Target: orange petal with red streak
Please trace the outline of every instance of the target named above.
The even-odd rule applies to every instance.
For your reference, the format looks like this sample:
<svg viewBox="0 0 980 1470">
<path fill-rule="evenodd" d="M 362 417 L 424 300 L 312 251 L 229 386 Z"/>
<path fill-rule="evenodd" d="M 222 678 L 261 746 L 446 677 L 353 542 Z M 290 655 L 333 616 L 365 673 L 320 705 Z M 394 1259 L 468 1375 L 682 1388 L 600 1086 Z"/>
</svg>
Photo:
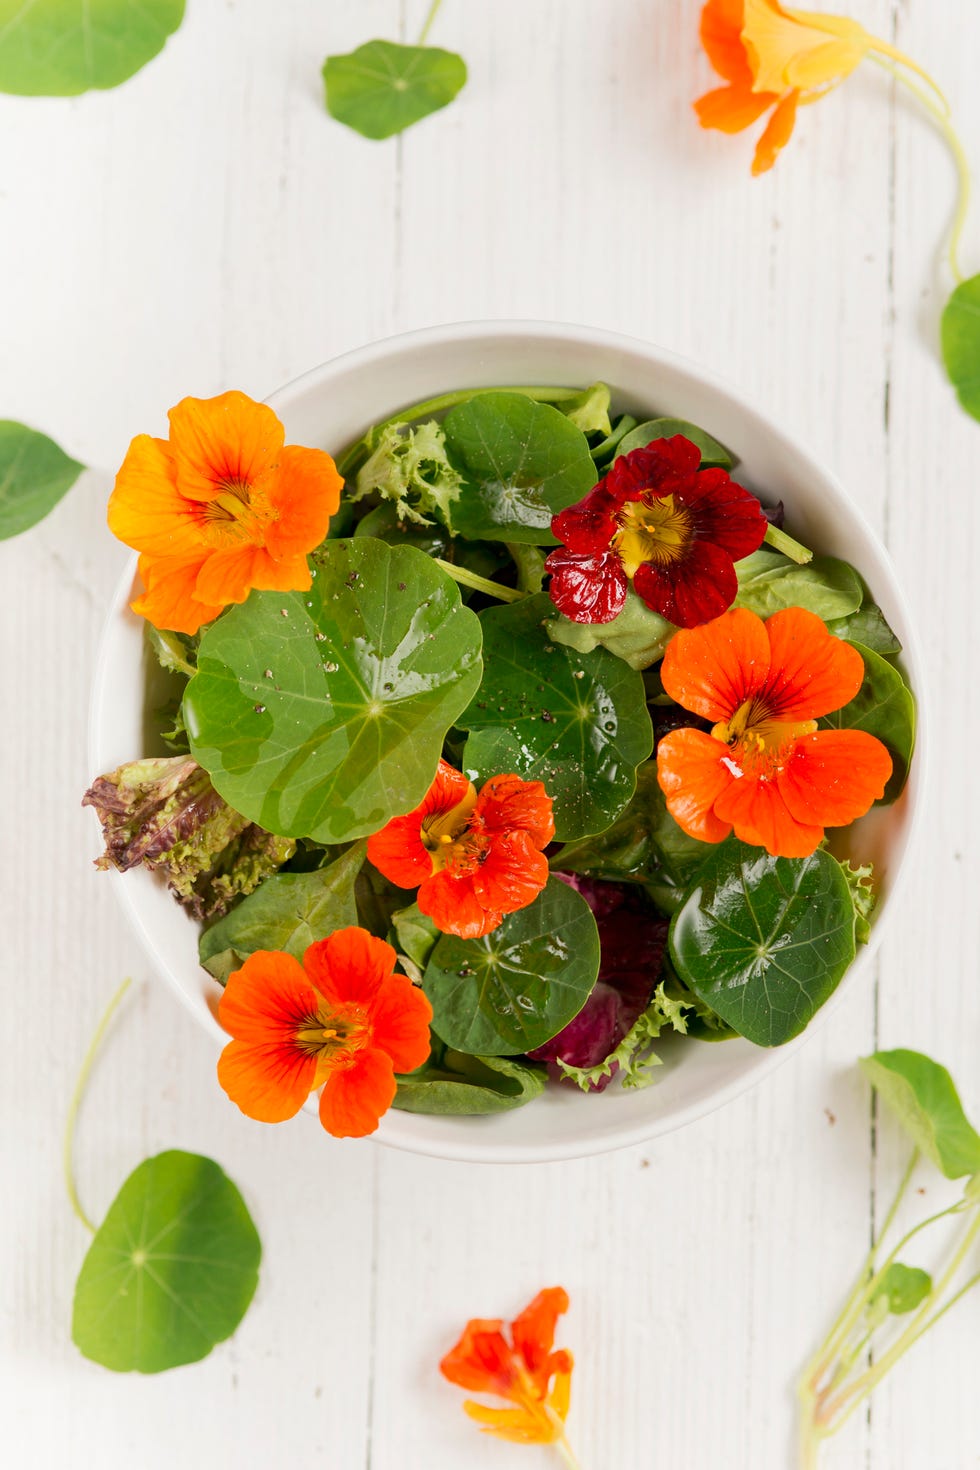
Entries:
<svg viewBox="0 0 980 1470">
<path fill-rule="evenodd" d="M 170 442 L 174 452 L 177 484 L 182 494 L 197 500 L 211 500 L 228 482 L 250 486 L 275 472 L 284 446 L 284 429 L 273 410 L 238 391 L 231 391 L 210 399 L 185 398 L 170 411 Z"/>
<path fill-rule="evenodd" d="M 195 594 L 197 579 L 206 557 L 206 553 L 187 558 L 157 559 L 141 556 L 139 560 L 139 572 L 144 584 L 144 590 L 131 604 L 133 611 L 145 618 L 155 627 L 193 635 L 205 624 L 213 620 L 223 610 L 221 606 L 203 603 Z"/>
<path fill-rule="evenodd" d="M 817 823 L 823 826 L 844 826 L 864 815 L 883 794 L 893 766 L 892 759 L 881 741 L 863 730 L 822 730 L 798 740 L 778 776 L 779 790 L 789 810 L 799 821 Z"/>
<path fill-rule="evenodd" d="M 549 876 L 549 862 L 525 830 L 491 834 L 490 846 L 481 865 L 469 878 L 475 898 L 485 910 L 512 913 L 533 903 L 547 884 Z"/>
<path fill-rule="evenodd" d="M 306 1100 L 315 1082 L 316 1059 L 285 1042 L 263 1044 L 233 1040 L 223 1049 L 217 1068 L 219 1083 L 244 1114 L 258 1121 L 273 1123 L 284 1121 L 296 1115 Z"/>
<path fill-rule="evenodd" d="M 488 832 L 522 830 L 527 832 L 536 847 L 543 848 L 554 838 L 553 803 L 543 784 L 538 781 L 529 782 L 514 774 L 502 774 L 493 777 L 482 787 L 476 801 L 475 812 Z"/>
<path fill-rule="evenodd" d="M 433 1015 L 432 1006 L 423 991 L 402 974 L 396 973 L 385 980 L 372 1009 L 371 1024 L 373 1043 L 390 1057 L 396 1073 L 410 1072 L 424 1063 L 430 1054 L 430 1025 Z"/>
<path fill-rule="evenodd" d="M 800 722 L 816 719 L 841 708 L 856 695 L 864 679 L 864 661 L 855 648 L 830 634 L 820 618 L 805 609 L 794 607 L 775 614 L 765 624 L 771 651 L 770 672 L 763 695 L 773 717 L 781 721 Z"/>
<path fill-rule="evenodd" d="M 381 1117 L 387 1111 L 395 1097 L 397 1088 L 390 1058 L 383 1052 L 374 1048 L 362 1051 L 350 1066 L 335 1071 L 328 1077 L 320 1097 L 319 1115 L 323 1127 L 334 1137 L 364 1137 L 376 1131 Z"/>
<path fill-rule="evenodd" d="M 503 913 L 500 909 L 488 910 L 483 906 L 475 892 L 471 876 L 453 876 L 447 869 L 434 874 L 419 887 L 416 900 L 420 911 L 430 917 L 441 931 L 466 939 L 482 937 L 502 923 Z"/>
<path fill-rule="evenodd" d="M 732 609 L 702 626 L 678 631 L 668 645 L 662 665 L 662 683 L 671 699 L 712 722 L 728 722 L 743 703 L 764 686 L 770 669 L 770 643 L 763 620 L 747 609 Z"/>
<path fill-rule="evenodd" d="M 716 816 L 732 824 L 736 837 L 749 844 L 763 847 L 773 856 L 797 858 L 809 856 L 817 848 L 824 836 L 823 828 L 796 819 L 789 810 L 775 781 L 763 780 L 746 775 L 732 782 L 728 789 L 715 803 Z"/>
<path fill-rule="evenodd" d="M 336 1005 L 353 1004 L 370 1009 L 375 1004 L 381 988 L 392 974 L 398 957 L 392 946 L 357 925 L 336 931 L 308 947 L 304 954 L 303 964 L 311 982 L 329 1003 Z"/>
<path fill-rule="evenodd" d="M 200 530 L 198 507 L 180 494 L 177 488 L 173 454 L 167 442 L 144 434 L 133 439 L 118 473 L 108 505 L 107 518 L 109 528 L 118 539 L 142 553 L 169 558 L 193 556 L 205 547 Z"/>
<path fill-rule="evenodd" d="M 317 547 L 327 534 L 330 518 L 338 509 L 343 481 L 331 456 L 322 450 L 286 445 L 279 457 L 279 469 L 274 481 L 269 484 L 268 493 L 273 515 L 266 533 L 266 544 L 271 554 L 278 559 L 303 555 Z"/>
</svg>

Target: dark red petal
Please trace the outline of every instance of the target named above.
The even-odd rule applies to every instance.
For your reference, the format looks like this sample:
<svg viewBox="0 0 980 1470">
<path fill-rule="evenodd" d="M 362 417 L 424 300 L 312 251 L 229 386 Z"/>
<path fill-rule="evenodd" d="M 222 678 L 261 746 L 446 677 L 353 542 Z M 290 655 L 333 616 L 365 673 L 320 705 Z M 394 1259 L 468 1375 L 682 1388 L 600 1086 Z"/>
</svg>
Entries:
<svg viewBox="0 0 980 1470">
<path fill-rule="evenodd" d="M 692 628 L 708 622 L 724 613 L 732 603 L 737 593 L 737 579 L 730 554 L 708 541 L 694 541 L 682 560 L 663 568 L 647 563 L 640 566 L 633 579 L 635 591 L 650 608 L 679 627 Z"/>
<path fill-rule="evenodd" d="M 701 471 L 675 493 L 678 502 L 693 512 L 695 536 L 719 546 L 735 561 L 747 556 L 760 547 L 765 535 L 767 521 L 757 498 L 731 479 L 722 468 Z"/>
<path fill-rule="evenodd" d="M 552 518 L 551 532 L 570 549 L 578 553 L 597 552 L 607 548 L 616 528 L 615 514 L 621 502 L 609 493 L 604 479 L 582 500 L 560 512 Z"/>
<path fill-rule="evenodd" d="M 676 435 L 636 449 L 615 459 L 607 477 L 610 490 L 620 501 L 637 498 L 644 493 L 651 492 L 656 495 L 671 493 L 676 487 L 675 481 L 685 480 L 696 472 L 700 463 L 700 450 L 682 435 Z"/>
<path fill-rule="evenodd" d="M 566 617 L 575 622 L 597 624 L 610 622 L 622 609 L 625 603 L 628 585 L 626 575 L 618 556 L 613 550 L 583 555 L 560 547 L 547 556 L 545 567 L 551 575 L 549 593 L 556 608 Z"/>
</svg>

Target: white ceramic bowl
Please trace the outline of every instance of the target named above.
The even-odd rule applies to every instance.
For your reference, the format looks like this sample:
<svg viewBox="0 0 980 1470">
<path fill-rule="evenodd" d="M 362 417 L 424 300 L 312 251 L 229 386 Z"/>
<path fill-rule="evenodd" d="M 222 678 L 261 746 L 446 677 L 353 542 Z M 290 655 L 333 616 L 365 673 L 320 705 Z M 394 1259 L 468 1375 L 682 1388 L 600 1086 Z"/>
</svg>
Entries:
<svg viewBox="0 0 980 1470">
<path fill-rule="evenodd" d="M 703 427 L 739 455 L 738 476 L 770 498 L 785 500 L 792 532 L 806 544 L 856 564 L 904 646 L 904 663 L 914 689 L 922 693 L 922 670 L 914 630 L 893 567 L 868 525 L 830 474 L 729 387 L 699 368 L 642 342 L 584 327 L 520 322 L 465 324 L 433 328 L 374 344 L 315 369 L 275 393 L 269 401 L 285 423 L 287 442 L 321 446 L 336 454 L 370 425 L 411 404 L 450 389 L 521 384 L 584 386 L 599 379 L 612 386 L 615 405 L 644 419 L 659 415 L 680 417 Z M 588 1155 L 647 1140 L 690 1122 L 738 1095 L 793 1055 L 816 1023 L 802 1037 L 780 1049 L 764 1050 L 738 1038 L 721 1044 L 679 1039 L 666 1042 L 656 1084 L 644 1090 L 585 1095 L 569 1087 L 554 1087 L 525 1108 L 489 1117 L 460 1118 L 389 1111 L 376 1136 L 385 1143 L 424 1154 L 468 1161 L 535 1162 Z M 135 565 L 117 591 L 103 637 L 93 695 L 90 746 L 93 777 L 145 753 L 144 718 L 146 664 L 140 621 L 127 609 Z M 197 962 L 197 929 L 152 874 L 140 870 L 111 876 L 123 907 L 156 967 L 219 1048 L 226 1038 L 212 1013 L 218 988 Z M 874 861 L 881 894 L 870 944 L 862 949 L 837 992 L 860 983 L 896 905 L 896 892 L 922 799 L 923 743 L 921 733 L 909 784 L 897 804 L 876 810 L 856 826 L 855 851 Z M 216 1107 L 226 1105 L 215 1084 Z M 330 1146 L 319 1136 L 311 1146 Z"/>
</svg>

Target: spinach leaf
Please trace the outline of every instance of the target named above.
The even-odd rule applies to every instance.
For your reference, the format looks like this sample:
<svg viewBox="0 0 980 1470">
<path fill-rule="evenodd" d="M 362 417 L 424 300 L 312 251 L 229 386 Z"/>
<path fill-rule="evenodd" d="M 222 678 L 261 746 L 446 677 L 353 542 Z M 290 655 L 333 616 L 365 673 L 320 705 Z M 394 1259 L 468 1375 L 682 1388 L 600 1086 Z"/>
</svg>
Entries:
<svg viewBox="0 0 980 1470">
<path fill-rule="evenodd" d="M 398 1090 L 393 1105 L 396 1109 L 417 1113 L 467 1116 L 493 1114 L 525 1105 L 543 1093 L 548 1075 L 544 1067 L 508 1057 L 476 1057 L 447 1048 L 434 1036 L 430 1059 L 417 1071 L 397 1077 Z"/>
<path fill-rule="evenodd" d="M 32 0 L 28 3 L 3 5 L 0 29 L 0 91 L 29 96 L 73 96 L 91 89 L 109 89 L 125 81 L 160 52 L 169 36 L 179 28 L 184 16 L 184 0 Z"/>
<path fill-rule="evenodd" d="M 635 791 L 635 767 L 650 755 L 653 736 L 641 676 L 601 648 L 586 655 L 549 641 L 544 625 L 553 606 L 545 593 L 508 606 L 488 609 L 481 614 L 484 642 L 484 674 L 482 686 L 457 723 L 471 733 L 464 752 L 465 767 L 483 779 L 502 772 L 514 772 L 529 780 L 541 780 L 553 799 L 557 840 L 569 840 L 605 829 L 620 813 Z"/>
<path fill-rule="evenodd" d="M 326 57 L 323 68 L 326 108 L 332 117 L 369 139 L 380 140 L 391 137 L 452 102 L 467 81 L 467 69 L 462 57 L 439 48 L 403 45 L 384 40 L 373 40 L 346 54 Z"/>
<path fill-rule="evenodd" d="M 391 921 L 395 936 L 393 942 L 397 948 L 423 972 L 440 937 L 441 932 L 429 917 L 421 913 L 416 902 L 392 914 Z"/>
<path fill-rule="evenodd" d="M 449 1048 L 483 1057 L 523 1054 L 551 1039 L 580 1011 L 595 983 L 600 965 L 598 930 L 587 901 L 561 880 L 553 877 L 532 905 L 505 917 L 501 925 L 485 937 L 469 941 L 445 934 L 438 942 L 426 968 L 423 985 L 434 1009 L 433 1028 Z"/>
<path fill-rule="evenodd" d="M 785 608 L 796 606 L 809 610 L 827 622 L 849 616 L 860 608 L 864 600 L 864 589 L 860 576 L 849 564 L 831 557 L 817 556 L 805 566 L 792 562 L 781 553 L 762 548 L 736 564 L 739 587 L 734 606 L 749 608 L 764 619 Z"/>
<path fill-rule="evenodd" d="M 456 583 L 429 558 L 410 546 L 391 547 L 370 537 L 326 542 L 315 555 L 317 574 L 309 593 L 254 592 L 244 604 L 232 607 L 203 634 L 197 668 L 184 697 L 184 716 L 194 755 L 231 806 L 276 835 L 307 836 L 324 843 L 343 843 L 378 830 L 393 815 L 410 810 L 422 800 L 433 778 L 446 733 L 480 686 L 480 633 L 478 619 L 462 605 Z"/>
<path fill-rule="evenodd" d="M 861 1060 L 860 1065 L 868 1079 L 915 1145 L 949 1179 L 980 1175 L 980 1136 L 966 1117 L 954 1083 L 947 1069 L 923 1054 L 906 1048 L 877 1052 Z"/>
<path fill-rule="evenodd" d="M 820 719 L 818 723 L 821 728 L 864 730 L 880 739 L 892 756 L 893 772 L 882 799 L 886 804 L 895 800 L 903 788 L 906 781 L 915 739 L 916 715 L 914 699 L 900 672 L 882 657 L 852 640 L 852 644 L 862 656 L 865 666 L 864 682 L 854 699 L 842 709 Z"/>
<path fill-rule="evenodd" d="M 944 309 L 941 322 L 941 349 L 946 370 L 963 408 L 976 419 L 980 419 L 980 273 L 960 283 L 951 294 Z"/>
<path fill-rule="evenodd" d="M 327 867 L 308 872 L 271 875 L 230 913 L 202 933 L 199 943 L 199 957 L 204 968 L 223 984 L 251 953 L 259 949 L 282 950 L 301 960 L 308 946 L 339 929 L 358 924 L 353 888 L 365 859 L 366 845 L 359 841 Z"/>
<path fill-rule="evenodd" d="M 890 657 L 902 653 L 902 644 L 885 619 L 880 608 L 866 597 L 862 606 L 855 612 L 845 617 L 827 621 L 828 631 L 837 637 L 854 642 L 884 657 Z"/>
<path fill-rule="evenodd" d="M 681 435 L 697 446 L 701 452 L 701 468 L 719 467 L 729 471 L 735 462 L 733 455 L 725 446 L 697 426 L 679 418 L 662 417 L 639 424 L 620 441 L 616 457 L 648 445 L 657 440 Z"/>
<path fill-rule="evenodd" d="M 201 1359 L 233 1333 L 247 1310 L 257 1284 L 262 1245 L 239 1191 L 216 1163 L 202 1156 L 170 1150 L 142 1162 L 125 1181 L 89 1248 L 75 1288 L 72 1328 L 73 1340 L 86 1357 L 114 1371 L 154 1373 Z"/>
<path fill-rule="evenodd" d="M 685 901 L 672 920 L 669 943 L 671 959 L 682 981 L 736 1031 L 759 1046 L 778 1046 L 799 1034 L 835 989 L 855 954 L 855 911 L 842 867 L 823 849 L 804 859 L 775 858 L 732 837 L 716 847 L 697 871 Z"/>
<path fill-rule="evenodd" d="M 579 624 L 554 613 L 548 623 L 548 632 L 554 641 L 584 653 L 603 647 L 635 670 L 644 670 L 662 658 L 667 645 L 678 629 L 647 606 L 630 586 L 624 608 L 610 622 L 603 624 Z"/>
<path fill-rule="evenodd" d="M 7 539 L 28 530 L 43 519 L 63 497 L 76 481 L 84 466 L 68 456 L 47 436 L 14 421 L 0 419 L 0 539 Z"/>
<path fill-rule="evenodd" d="M 542 545 L 558 544 L 550 531 L 552 515 L 583 498 L 597 481 L 586 435 L 560 410 L 517 393 L 491 392 L 476 395 L 448 413 L 443 425 L 450 458 L 465 480 L 460 496 L 453 506 L 453 530 L 470 539 L 488 538 Z"/>
</svg>

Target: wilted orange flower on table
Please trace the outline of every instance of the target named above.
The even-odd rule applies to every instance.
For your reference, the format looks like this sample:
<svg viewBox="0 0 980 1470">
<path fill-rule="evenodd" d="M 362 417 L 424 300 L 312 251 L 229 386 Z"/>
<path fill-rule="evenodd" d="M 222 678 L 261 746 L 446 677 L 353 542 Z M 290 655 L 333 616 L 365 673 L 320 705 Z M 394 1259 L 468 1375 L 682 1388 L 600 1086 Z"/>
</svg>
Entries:
<svg viewBox="0 0 980 1470">
<path fill-rule="evenodd" d="M 308 589 L 312 583 L 306 555 L 325 538 L 330 516 L 336 511 L 343 482 L 330 455 L 321 450 L 285 445 L 284 427 L 271 409 L 234 390 L 208 400 L 186 398 L 170 411 L 170 435 L 166 441 L 143 434 L 132 441 L 110 497 L 107 520 L 114 535 L 140 553 L 139 568 L 145 589 L 132 608 L 159 628 L 192 634 L 219 614 L 227 604 L 244 602 L 251 589 L 286 591 Z"/>
<path fill-rule="evenodd" d="M 756 147 L 752 171 L 755 175 L 770 169 L 793 132 L 798 105 L 813 103 L 847 77 L 870 52 L 893 59 L 924 76 L 912 60 L 847 17 L 789 9 L 777 0 L 708 0 L 702 11 L 700 36 L 710 61 L 727 85 L 703 95 L 694 105 L 702 126 L 732 133 L 743 131 L 771 110 L 771 115 Z"/>
<path fill-rule="evenodd" d="M 395 1073 L 409 1072 L 422 1065 L 429 1053 L 432 1010 L 426 996 L 403 975 L 392 972 L 397 959 L 393 948 L 357 926 L 336 932 L 306 949 L 302 963 L 282 951 L 256 951 L 229 978 L 219 1005 L 219 1020 L 234 1038 L 225 1048 L 217 1066 L 220 1085 L 247 1116 L 269 1123 L 293 1118 L 313 1090 L 322 1086 L 319 1111 L 323 1127 L 336 1137 L 358 1137 L 373 1133 L 396 1095 Z"/>
<path fill-rule="evenodd" d="M 421 805 L 407 815 L 395 818 L 368 840 L 367 855 L 374 866 L 393 883 L 405 888 L 418 887 L 417 905 L 442 931 L 469 939 L 488 934 L 502 922 L 503 916 L 530 905 L 548 882 L 548 863 L 542 851 L 554 837 L 552 802 L 541 782 L 528 782 L 513 774 L 494 776 L 479 792 L 462 773 L 441 760 L 433 784 Z"/>
<path fill-rule="evenodd" d="M 514 1442 L 554 1444 L 564 1450 L 568 1463 L 575 1464 L 565 1437 L 573 1359 L 567 1349 L 552 1350 L 557 1318 L 568 1310 L 569 1298 L 561 1287 L 544 1289 L 510 1325 L 510 1341 L 505 1334 L 502 1320 L 474 1319 L 468 1322 L 456 1346 L 441 1360 L 440 1371 L 451 1382 L 467 1390 L 494 1395 L 510 1402 L 515 1408 L 494 1408 L 467 1399 L 463 1409 L 488 1433 Z"/>
<path fill-rule="evenodd" d="M 705 842 L 720 842 L 731 834 L 776 856 L 804 857 L 816 850 L 827 826 L 844 826 L 862 816 L 883 793 L 893 765 L 884 744 L 865 731 L 817 729 L 817 720 L 851 702 L 864 680 L 864 663 L 858 650 L 830 634 L 821 619 L 801 608 L 789 608 L 764 621 L 748 609 L 731 610 L 700 628 L 678 632 L 668 645 L 662 666 L 662 685 L 672 700 L 714 724 L 710 733 L 694 728 L 675 729 L 661 740 L 657 749 L 658 778 L 672 815 L 686 833 Z"/>
</svg>

